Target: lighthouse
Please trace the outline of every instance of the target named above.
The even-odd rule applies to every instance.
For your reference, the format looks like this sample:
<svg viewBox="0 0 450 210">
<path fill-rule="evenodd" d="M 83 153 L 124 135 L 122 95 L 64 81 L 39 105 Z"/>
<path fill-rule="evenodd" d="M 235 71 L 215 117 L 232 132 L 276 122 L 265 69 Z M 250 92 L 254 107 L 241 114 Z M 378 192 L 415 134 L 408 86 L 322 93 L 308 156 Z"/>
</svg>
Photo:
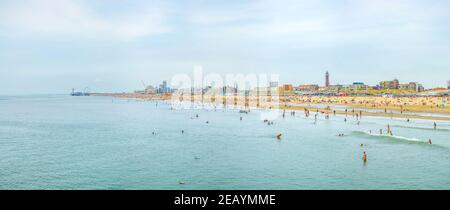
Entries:
<svg viewBox="0 0 450 210">
<path fill-rule="evenodd" d="M 330 85 L 330 81 L 329 72 L 327 71 L 325 75 L 325 87 L 329 87 Z"/>
</svg>

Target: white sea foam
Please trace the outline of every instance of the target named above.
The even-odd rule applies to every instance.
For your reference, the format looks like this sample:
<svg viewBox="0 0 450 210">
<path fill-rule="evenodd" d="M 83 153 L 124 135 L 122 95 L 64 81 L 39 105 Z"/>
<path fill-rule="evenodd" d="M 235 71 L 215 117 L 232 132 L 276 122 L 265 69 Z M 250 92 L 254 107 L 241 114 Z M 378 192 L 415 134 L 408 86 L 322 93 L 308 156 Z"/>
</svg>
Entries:
<svg viewBox="0 0 450 210">
<path fill-rule="evenodd" d="M 381 138 L 386 139 L 395 139 L 405 141 L 420 143 L 429 143 L 426 141 L 415 138 L 411 138 L 402 136 L 391 135 L 387 134 L 378 134 L 374 132 L 370 133 L 371 132 L 358 131 L 354 131 L 355 134 L 365 135 L 373 137 Z"/>
</svg>

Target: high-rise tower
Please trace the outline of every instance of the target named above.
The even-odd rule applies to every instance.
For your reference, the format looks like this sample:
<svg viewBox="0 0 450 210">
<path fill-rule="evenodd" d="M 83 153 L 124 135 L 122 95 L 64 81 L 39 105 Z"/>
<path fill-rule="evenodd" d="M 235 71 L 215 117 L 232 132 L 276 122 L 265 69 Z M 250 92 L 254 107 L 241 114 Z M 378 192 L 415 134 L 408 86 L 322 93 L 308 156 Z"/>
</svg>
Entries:
<svg viewBox="0 0 450 210">
<path fill-rule="evenodd" d="M 329 87 L 330 85 L 330 78 L 328 70 L 325 75 L 325 87 Z"/>
</svg>

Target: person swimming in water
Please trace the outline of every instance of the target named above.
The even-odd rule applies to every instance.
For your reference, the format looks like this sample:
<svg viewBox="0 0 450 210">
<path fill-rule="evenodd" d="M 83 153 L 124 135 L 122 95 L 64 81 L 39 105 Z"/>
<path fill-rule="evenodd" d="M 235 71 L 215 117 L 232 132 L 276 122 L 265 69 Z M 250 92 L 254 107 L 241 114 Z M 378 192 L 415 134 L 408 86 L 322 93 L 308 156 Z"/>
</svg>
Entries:
<svg viewBox="0 0 450 210">
<path fill-rule="evenodd" d="M 279 132 L 276 136 L 277 139 L 280 140 L 281 140 L 282 134 L 280 133 Z"/>
</svg>

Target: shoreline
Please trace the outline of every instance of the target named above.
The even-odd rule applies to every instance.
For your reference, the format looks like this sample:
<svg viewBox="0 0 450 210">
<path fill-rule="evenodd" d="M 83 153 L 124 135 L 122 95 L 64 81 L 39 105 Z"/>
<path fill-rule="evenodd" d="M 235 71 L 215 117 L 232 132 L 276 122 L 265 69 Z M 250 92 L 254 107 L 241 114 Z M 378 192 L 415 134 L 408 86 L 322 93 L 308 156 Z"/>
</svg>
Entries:
<svg viewBox="0 0 450 210">
<path fill-rule="evenodd" d="M 325 102 L 314 101 L 302 102 L 291 101 L 292 99 L 307 98 L 303 96 L 302 97 L 288 96 L 282 96 L 279 101 L 284 101 L 277 104 L 268 101 L 261 102 L 258 107 L 256 100 L 247 100 L 248 107 L 259 108 L 272 108 L 282 110 L 302 111 L 306 110 L 319 112 L 323 114 L 334 115 L 332 114 L 341 115 L 354 116 L 361 113 L 362 117 L 367 116 L 389 118 L 416 119 L 442 121 L 450 121 L 450 111 L 447 107 L 441 110 L 434 110 L 428 107 L 410 106 L 403 106 L 390 105 L 383 107 L 374 107 L 357 104 L 333 103 L 329 100 Z M 160 100 L 164 101 L 171 100 L 173 96 L 167 95 L 149 95 L 130 93 L 93 93 L 92 96 L 102 96 L 129 99 L 152 100 Z M 229 105 L 235 105 L 236 101 L 242 108 L 246 102 L 243 96 L 228 96 L 224 97 L 220 96 L 218 100 L 210 97 L 203 99 L 204 103 L 217 104 L 222 104 L 223 100 Z M 328 108 L 322 108 L 311 106 L 304 105 L 318 105 L 330 107 L 333 106 L 343 106 L 348 107 L 347 112 L 343 110 Z M 407 112 L 414 112 L 428 114 L 448 114 L 448 117 L 442 116 L 430 116 L 413 114 Z M 187 96 L 183 97 L 179 97 L 179 101 L 190 101 L 192 100 L 191 96 Z M 201 102 L 201 95 L 194 95 L 194 102 Z M 376 97 L 367 96 L 366 100 L 372 100 Z M 378 110 L 381 112 L 376 112 L 364 111 L 367 110 Z M 324 100 L 332 97 L 320 97 Z M 286 105 L 288 100 L 291 105 Z M 398 112 L 402 113 L 394 113 L 393 111 Z"/>
</svg>

